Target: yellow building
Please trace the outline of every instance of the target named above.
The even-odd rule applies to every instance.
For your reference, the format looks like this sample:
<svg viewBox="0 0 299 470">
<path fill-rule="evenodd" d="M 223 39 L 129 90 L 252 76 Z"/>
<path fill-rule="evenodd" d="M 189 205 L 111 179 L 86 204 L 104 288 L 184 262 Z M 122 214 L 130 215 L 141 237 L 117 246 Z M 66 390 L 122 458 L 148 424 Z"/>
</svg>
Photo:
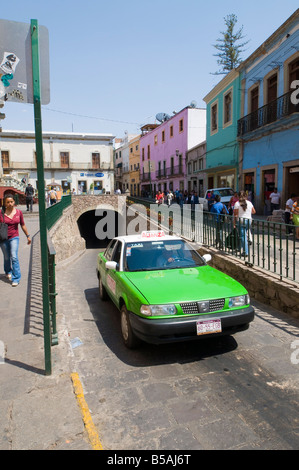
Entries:
<svg viewBox="0 0 299 470">
<path fill-rule="evenodd" d="M 131 196 L 140 196 L 140 135 L 129 141 L 129 163 L 130 187 L 129 185 L 130 191 Z"/>
</svg>

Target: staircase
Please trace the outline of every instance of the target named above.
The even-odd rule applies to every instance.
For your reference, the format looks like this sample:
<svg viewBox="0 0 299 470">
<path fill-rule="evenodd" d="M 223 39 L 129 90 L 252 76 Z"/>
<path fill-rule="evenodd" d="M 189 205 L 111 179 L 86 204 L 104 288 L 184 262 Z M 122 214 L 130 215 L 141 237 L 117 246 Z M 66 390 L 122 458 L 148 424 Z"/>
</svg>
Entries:
<svg viewBox="0 0 299 470">
<path fill-rule="evenodd" d="M 25 204 L 25 196 L 24 192 L 25 192 L 26 185 L 15 178 L 9 175 L 3 175 L 0 179 L 0 194 L 1 206 L 2 204 L 4 195 L 8 193 L 17 194 L 18 194 L 18 198 L 19 204 Z"/>
</svg>

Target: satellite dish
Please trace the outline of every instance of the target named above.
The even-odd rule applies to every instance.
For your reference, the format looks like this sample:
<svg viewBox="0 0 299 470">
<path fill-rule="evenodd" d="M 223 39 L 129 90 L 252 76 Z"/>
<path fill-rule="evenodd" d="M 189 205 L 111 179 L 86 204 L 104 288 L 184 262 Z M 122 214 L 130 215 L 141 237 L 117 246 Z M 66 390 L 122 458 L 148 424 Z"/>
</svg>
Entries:
<svg viewBox="0 0 299 470">
<path fill-rule="evenodd" d="M 190 105 L 192 108 L 196 108 L 197 107 L 197 103 L 194 99 L 193 101 L 191 101 Z"/>
<path fill-rule="evenodd" d="M 156 119 L 160 122 L 161 122 L 161 123 L 166 121 L 170 119 L 170 116 L 168 114 L 164 113 L 159 113 L 156 115 Z"/>
</svg>

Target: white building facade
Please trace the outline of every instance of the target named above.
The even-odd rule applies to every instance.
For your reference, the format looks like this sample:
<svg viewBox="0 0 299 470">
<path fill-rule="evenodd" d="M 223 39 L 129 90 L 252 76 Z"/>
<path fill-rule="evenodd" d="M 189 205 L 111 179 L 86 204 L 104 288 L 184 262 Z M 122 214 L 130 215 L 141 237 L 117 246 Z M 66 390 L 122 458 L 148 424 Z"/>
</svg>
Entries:
<svg viewBox="0 0 299 470">
<path fill-rule="evenodd" d="M 77 193 L 113 193 L 114 186 L 113 142 L 114 136 L 110 134 L 61 133 L 56 132 L 44 132 L 43 137 L 43 152 L 45 185 L 60 184 L 64 194 L 72 193 L 73 189 Z M 7 175 L 19 180 L 25 178 L 27 183 L 31 183 L 33 187 L 37 190 L 37 173 L 35 139 L 35 132 L 23 131 L 1 131 L 0 136 L 0 149 L 1 155 L 0 174 Z"/>
</svg>

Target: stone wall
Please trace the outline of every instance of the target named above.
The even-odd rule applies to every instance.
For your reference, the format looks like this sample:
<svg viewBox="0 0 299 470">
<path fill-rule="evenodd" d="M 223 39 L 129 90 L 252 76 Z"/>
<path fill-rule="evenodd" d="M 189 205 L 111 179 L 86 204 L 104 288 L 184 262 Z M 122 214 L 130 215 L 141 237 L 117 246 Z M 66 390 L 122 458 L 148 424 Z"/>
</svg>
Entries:
<svg viewBox="0 0 299 470">
<path fill-rule="evenodd" d="M 51 239 L 56 252 L 56 258 L 55 256 L 56 263 L 63 261 L 85 250 L 85 240 L 81 237 L 74 212 L 74 208 L 71 204 L 64 212 L 62 217 L 58 221 L 51 229 L 49 233 Z"/>
<path fill-rule="evenodd" d="M 248 291 L 251 297 L 265 304 L 267 304 L 295 318 L 299 318 L 299 285 L 286 280 L 281 280 L 273 274 L 255 267 L 252 268 L 245 265 L 243 261 L 228 255 L 221 255 L 215 250 L 211 248 L 201 248 L 199 251 L 201 255 L 208 253 L 212 255 L 212 259 L 208 264 L 227 274 L 242 284 Z"/>
<path fill-rule="evenodd" d="M 56 263 L 61 262 L 81 253 L 86 249 L 85 240 L 81 237 L 77 222 L 80 216 L 84 213 L 99 208 L 117 211 L 121 214 L 126 213 L 126 196 L 122 195 L 110 195 L 102 195 L 72 196 L 72 205 L 65 210 L 64 209 L 63 215 L 51 229 L 49 234 L 56 252 Z"/>
<path fill-rule="evenodd" d="M 116 211 L 120 213 L 125 213 L 126 209 L 126 195 L 110 195 L 91 195 L 81 196 L 83 195 L 76 196 L 72 196 L 72 203 L 74 210 L 74 216 L 76 220 L 84 213 L 91 210 L 95 210 L 98 208 L 112 208 Z"/>
</svg>

